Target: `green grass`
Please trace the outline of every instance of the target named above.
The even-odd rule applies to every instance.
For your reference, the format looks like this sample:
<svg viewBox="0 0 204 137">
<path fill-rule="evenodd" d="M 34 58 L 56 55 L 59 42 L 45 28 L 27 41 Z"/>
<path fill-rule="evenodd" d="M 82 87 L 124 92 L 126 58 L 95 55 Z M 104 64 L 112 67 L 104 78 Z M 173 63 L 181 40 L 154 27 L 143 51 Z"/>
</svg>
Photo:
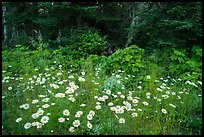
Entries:
<svg viewBox="0 0 204 137">
<path fill-rule="evenodd" d="M 166 75 L 158 74 L 157 66 L 150 67 L 152 71 L 147 71 L 141 76 L 139 80 L 135 80 L 131 83 L 128 82 L 129 79 L 136 79 L 134 75 L 130 75 L 125 72 L 118 72 L 117 74 L 105 75 L 103 70 L 94 67 L 90 61 L 85 62 L 81 69 L 75 70 L 73 67 L 58 63 L 53 63 L 49 65 L 37 67 L 32 67 L 26 64 L 20 67 L 30 69 L 24 73 L 17 73 L 11 64 L 16 64 L 13 62 L 7 62 L 3 62 L 2 85 L 2 134 L 7 135 L 41 134 L 46 135 L 76 134 L 91 135 L 109 135 L 114 134 L 118 135 L 125 134 L 150 135 L 148 134 L 163 135 L 170 134 L 175 135 L 184 134 L 188 135 L 193 134 L 202 134 L 202 124 L 200 118 L 202 119 L 202 99 L 199 95 L 201 92 L 201 85 L 198 81 L 194 82 L 195 85 L 185 83 L 186 81 L 172 76 L 168 77 Z M 49 121 L 40 128 L 32 126 L 25 130 L 24 125 L 28 122 L 41 122 L 42 116 L 49 116 Z M 44 110 L 43 115 L 34 120 L 31 115 L 37 112 L 40 107 Z M 80 121 L 79 127 L 75 127 L 73 133 L 68 130 L 73 126 L 74 119 Z M 65 93 L 68 87 L 73 89 L 74 85 L 70 86 L 73 81 L 76 87 L 71 94 Z M 86 119 L 91 109 L 95 112 L 92 120 Z M 117 106 L 125 112 L 119 113 L 110 109 Z M 69 116 L 62 115 L 65 108 L 71 112 Z M 19 108 L 20 106 L 27 103 L 30 105 L 28 109 Z M 63 93 L 65 96 L 61 98 L 54 96 L 58 93 Z M 84 112 L 79 118 L 75 115 L 79 111 Z M 65 118 L 65 122 L 61 123 L 57 120 L 62 117 Z M 21 116 L 22 120 L 18 124 L 15 120 Z M 87 124 L 88 120 L 92 124 L 92 128 L 88 128 Z M 120 123 L 119 119 L 124 118 L 126 123 Z M 43 102 L 43 98 L 49 98 L 49 102 Z M 36 98 L 39 102 L 36 104 L 31 104 Z M 43 108 L 43 104 L 49 104 L 49 108 Z M 79 77 L 85 78 L 85 81 L 79 81 Z M 106 93 L 107 89 L 111 91 L 111 95 Z M 131 113 L 138 113 L 134 118 Z M 49 84 L 54 84 L 59 86 L 54 87 Z M 99 97 L 109 97 L 103 100 Z M 47 97 L 39 97 L 39 95 L 44 95 Z M 102 107 L 97 109 L 96 105 Z M 134 102 L 134 98 L 139 102 Z M 81 74 L 85 71 L 85 75 Z M 61 68 L 59 64 L 63 66 Z M 174 108 L 172 104 L 176 106 Z"/>
</svg>

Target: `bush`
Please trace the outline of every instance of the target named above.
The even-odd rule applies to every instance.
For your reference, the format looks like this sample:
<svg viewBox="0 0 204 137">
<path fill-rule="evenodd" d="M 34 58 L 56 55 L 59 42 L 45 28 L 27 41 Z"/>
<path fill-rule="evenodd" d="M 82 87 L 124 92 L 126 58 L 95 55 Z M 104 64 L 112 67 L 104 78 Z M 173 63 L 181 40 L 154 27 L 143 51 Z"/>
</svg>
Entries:
<svg viewBox="0 0 204 137">
<path fill-rule="evenodd" d="M 141 63 L 141 59 L 144 52 L 145 51 L 137 46 L 133 45 L 129 47 L 128 47 L 123 50 L 118 50 L 113 54 L 106 59 L 103 66 L 107 73 L 108 72 L 113 72 L 118 73 L 118 70 L 124 70 L 126 73 L 131 74 L 137 75 L 138 74 L 140 70 L 143 66 Z"/>
<path fill-rule="evenodd" d="M 106 43 L 106 38 L 105 36 L 101 36 L 97 31 L 93 29 L 81 28 L 78 28 L 71 30 L 70 35 L 67 41 L 67 47 L 62 49 L 63 53 L 68 55 L 69 53 L 74 51 L 74 56 L 75 60 L 77 58 L 86 57 L 91 54 L 95 54 L 99 55 L 103 50 L 104 46 Z"/>
</svg>

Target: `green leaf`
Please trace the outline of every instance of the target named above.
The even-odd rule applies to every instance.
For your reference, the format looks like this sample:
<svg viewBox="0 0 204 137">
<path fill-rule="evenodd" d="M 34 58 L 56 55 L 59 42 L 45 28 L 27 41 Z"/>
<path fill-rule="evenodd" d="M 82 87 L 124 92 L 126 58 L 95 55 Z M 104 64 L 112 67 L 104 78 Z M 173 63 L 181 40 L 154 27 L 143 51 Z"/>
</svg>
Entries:
<svg viewBox="0 0 204 137">
<path fill-rule="evenodd" d="M 126 55 L 125 57 L 126 61 L 128 61 L 133 57 L 130 55 Z"/>
</svg>

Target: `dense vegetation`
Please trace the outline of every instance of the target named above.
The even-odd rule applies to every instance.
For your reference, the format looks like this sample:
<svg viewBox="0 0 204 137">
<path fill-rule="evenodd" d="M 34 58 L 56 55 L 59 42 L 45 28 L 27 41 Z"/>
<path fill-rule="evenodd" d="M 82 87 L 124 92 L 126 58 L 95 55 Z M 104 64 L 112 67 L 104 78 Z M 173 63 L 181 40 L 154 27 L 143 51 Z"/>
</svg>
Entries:
<svg viewBox="0 0 204 137">
<path fill-rule="evenodd" d="M 60 2 L 21 2 L 17 3 L 3 2 L 2 7 L 3 14 L 2 53 L 2 134 L 6 135 L 41 134 L 64 134 L 102 135 L 119 134 L 175 134 L 198 135 L 202 134 L 202 52 L 201 45 L 202 33 L 201 2 L 195 2 L 132 2 Z"/>
</svg>

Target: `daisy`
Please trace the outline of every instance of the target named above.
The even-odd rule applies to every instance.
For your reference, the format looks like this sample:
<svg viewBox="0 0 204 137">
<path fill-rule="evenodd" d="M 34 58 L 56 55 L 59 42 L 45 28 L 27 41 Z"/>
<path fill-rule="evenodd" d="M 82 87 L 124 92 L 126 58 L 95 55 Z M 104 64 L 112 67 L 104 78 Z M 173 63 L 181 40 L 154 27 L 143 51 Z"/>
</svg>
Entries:
<svg viewBox="0 0 204 137">
<path fill-rule="evenodd" d="M 29 129 L 31 127 L 31 123 L 27 122 L 24 126 L 25 129 Z"/>
<path fill-rule="evenodd" d="M 33 99 L 32 104 L 37 104 L 39 102 L 36 98 L 36 100 L 34 100 Z"/>
<path fill-rule="evenodd" d="M 125 119 L 124 118 L 120 118 L 119 121 L 120 124 L 124 124 L 125 123 Z"/>
<path fill-rule="evenodd" d="M 79 106 L 84 107 L 86 106 L 86 104 L 82 104 Z"/>
<path fill-rule="evenodd" d="M 142 109 L 138 108 L 138 111 L 142 111 Z"/>
<path fill-rule="evenodd" d="M 80 116 L 84 113 L 82 111 L 78 111 L 76 114 L 76 115 L 80 115 Z"/>
<path fill-rule="evenodd" d="M 42 128 L 43 124 L 39 122 L 37 122 L 37 126 L 38 130 L 40 128 Z"/>
<path fill-rule="evenodd" d="M 33 123 L 32 121 L 32 126 L 37 126 L 38 122 L 34 121 Z"/>
<path fill-rule="evenodd" d="M 104 99 L 108 99 L 108 96 L 106 95 L 103 96 Z"/>
<path fill-rule="evenodd" d="M 74 132 L 74 130 L 75 132 L 74 127 L 71 126 L 69 129 L 70 132 Z"/>
<path fill-rule="evenodd" d="M 142 89 L 142 87 L 140 86 L 136 87 L 139 89 Z"/>
<path fill-rule="evenodd" d="M 51 99 L 47 98 L 45 98 L 41 100 L 43 101 L 41 102 L 47 102 Z"/>
<path fill-rule="evenodd" d="M 47 96 L 43 95 L 37 95 L 41 98 L 45 98 Z"/>
<path fill-rule="evenodd" d="M 147 91 L 146 96 L 150 96 L 151 94 L 152 93 L 148 92 Z"/>
<path fill-rule="evenodd" d="M 74 78 L 74 76 L 70 76 L 68 77 L 69 79 Z"/>
<path fill-rule="evenodd" d="M 148 102 L 144 101 L 141 103 L 146 106 L 149 105 Z"/>
<path fill-rule="evenodd" d="M 8 90 L 12 90 L 12 87 L 8 87 Z"/>
<path fill-rule="evenodd" d="M 101 107 L 102 106 L 98 105 L 95 107 L 97 110 L 101 109 Z"/>
<path fill-rule="evenodd" d="M 108 106 L 113 106 L 113 103 L 111 101 L 109 104 L 108 102 Z"/>
<path fill-rule="evenodd" d="M 93 126 L 92 125 L 88 120 L 87 125 L 87 127 L 90 129 L 92 129 Z"/>
<path fill-rule="evenodd" d="M 85 75 L 85 72 L 81 72 L 82 75 Z"/>
<path fill-rule="evenodd" d="M 80 123 L 80 121 L 79 120 L 75 120 L 73 123 L 74 127 L 79 127 Z"/>
<path fill-rule="evenodd" d="M 161 109 L 162 113 L 166 114 L 168 112 L 164 109 Z"/>
<path fill-rule="evenodd" d="M 147 75 L 147 79 L 150 79 L 151 78 L 150 75 Z"/>
<path fill-rule="evenodd" d="M 61 117 L 62 118 L 58 118 L 58 121 L 61 123 L 65 121 L 65 118 Z"/>
<path fill-rule="evenodd" d="M 92 120 L 93 118 L 94 117 L 90 114 L 88 114 L 87 117 L 88 120 Z"/>
<path fill-rule="evenodd" d="M 124 95 L 120 95 L 121 98 L 124 99 L 125 99 L 125 96 Z"/>
<path fill-rule="evenodd" d="M 77 79 L 81 82 L 84 82 L 86 80 L 84 78 L 80 77 Z"/>
<path fill-rule="evenodd" d="M 104 101 L 106 100 L 102 97 L 100 97 L 99 96 L 98 101 Z"/>
<path fill-rule="evenodd" d="M 116 109 L 115 113 L 118 114 L 119 114 L 119 109 Z"/>
<path fill-rule="evenodd" d="M 24 109 L 28 109 L 29 108 L 29 104 L 24 104 L 23 107 Z"/>
<path fill-rule="evenodd" d="M 44 111 L 43 109 L 39 108 L 37 112 L 39 116 L 43 115 Z"/>
<path fill-rule="evenodd" d="M 55 97 L 64 98 L 65 97 L 65 93 L 59 93 L 55 94 Z"/>
<path fill-rule="evenodd" d="M 74 93 L 74 89 L 69 87 L 68 86 L 68 90 L 65 91 L 66 94 L 70 94 Z"/>
<path fill-rule="evenodd" d="M 37 119 L 39 116 L 39 114 L 37 113 L 35 113 L 31 115 L 33 119 Z"/>
<path fill-rule="evenodd" d="M 124 113 L 124 109 L 120 108 L 119 111 L 120 114 L 123 114 Z"/>
<path fill-rule="evenodd" d="M 116 111 L 118 109 L 115 107 L 111 107 L 111 109 L 110 107 L 111 111 Z"/>
<path fill-rule="evenodd" d="M 70 114 L 69 110 L 65 109 L 63 112 L 63 115 L 67 116 L 71 115 Z"/>
<path fill-rule="evenodd" d="M 48 104 L 45 104 L 41 107 L 43 108 L 47 108 L 51 105 Z"/>
<path fill-rule="evenodd" d="M 131 113 L 132 117 L 137 117 L 139 115 L 136 113 L 132 113 L 132 115 Z"/>
<path fill-rule="evenodd" d="M 91 111 L 90 109 L 89 114 L 93 116 L 95 115 L 95 112 L 92 110 Z"/>
<path fill-rule="evenodd" d="M 174 92 L 170 93 L 173 95 L 176 95 L 176 93 Z"/>
<path fill-rule="evenodd" d="M 138 103 L 138 100 L 137 99 L 133 99 L 132 102 L 133 103 Z"/>
<path fill-rule="evenodd" d="M 18 123 L 23 119 L 20 117 L 16 119 L 17 124 Z"/>
<path fill-rule="evenodd" d="M 106 90 L 106 94 L 110 95 L 111 93 L 111 91 L 110 90 Z"/>
<path fill-rule="evenodd" d="M 49 121 L 49 117 L 48 116 L 44 116 L 41 118 L 41 122 L 44 124 L 48 122 Z"/>
</svg>

